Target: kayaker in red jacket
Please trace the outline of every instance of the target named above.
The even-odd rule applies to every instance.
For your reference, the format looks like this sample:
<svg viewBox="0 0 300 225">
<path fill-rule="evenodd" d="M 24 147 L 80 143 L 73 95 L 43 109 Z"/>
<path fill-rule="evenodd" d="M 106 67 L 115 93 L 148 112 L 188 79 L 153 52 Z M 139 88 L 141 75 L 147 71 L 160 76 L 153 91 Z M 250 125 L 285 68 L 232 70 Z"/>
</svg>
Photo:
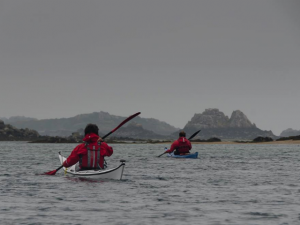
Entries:
<svg viewBox="0 0 300 225">
<path fill-rule="evenodd" d="M 98 132 L 99 130 L 96 124 L 88 124 L 85 129 L 85 136 L 83 139 L 84 143 L 81 144 L 74 148 L 74 149 L 68 158 L 64 161 L 63 166 L 65 167 L 69 167 L 79 162 L 79 166 L 78 170 L 99 169 L 105 169 L 104 160 L 105 155 L 106 156 L 110 157 L 113 153 L 113 148 L 109 146 L 99 137 Z"/>
<path fill-rule="evenodd" d="M 179 134 L 179 138 L 175 141 L 172 144 L 170 149 L 165 152 L 168 153 L 172 153 L 174 150 L 174 155 L 183 155 L 191 153 L 189 152 L 192 148 L 190 141 L 187 139 L 186 138 L 186 133 L 183 131 L 182 130 Z"/>
</svg>

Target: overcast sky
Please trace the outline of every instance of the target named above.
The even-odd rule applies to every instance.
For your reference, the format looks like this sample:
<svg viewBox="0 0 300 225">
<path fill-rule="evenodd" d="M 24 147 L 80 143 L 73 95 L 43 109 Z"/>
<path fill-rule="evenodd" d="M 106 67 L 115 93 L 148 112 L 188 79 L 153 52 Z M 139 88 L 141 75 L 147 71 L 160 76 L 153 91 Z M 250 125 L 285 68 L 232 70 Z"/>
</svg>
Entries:
<svg viewBox="0 0 300 225">
<path fill-rule="evenodd" d="M 300 129 L 300 87 L 300 0 L 126 0 L 84 0 L 0 0 L 0 117 L 21 116 L 34 117 L 40 119 L 69 117 L 84 113 L 104 111 L 114 115 L 128 116 L 141 110 L 143 118 L 155 118 L 181 128 L 197 113 L 201 113 L 208 108 L 217 108 L 229 116 L 235 110 L 240 110 L 246 114 L 249 120 L 264 130 L 271 130 L 278 136 L 282 130 L 289 128 Z"/>
</svg>

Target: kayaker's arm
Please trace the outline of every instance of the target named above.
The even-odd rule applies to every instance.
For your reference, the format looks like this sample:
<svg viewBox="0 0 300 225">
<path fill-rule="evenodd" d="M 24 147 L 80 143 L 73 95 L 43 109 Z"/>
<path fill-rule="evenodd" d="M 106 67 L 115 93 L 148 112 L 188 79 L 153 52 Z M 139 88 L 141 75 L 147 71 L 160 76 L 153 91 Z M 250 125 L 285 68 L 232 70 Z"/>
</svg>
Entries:
<svg viewBox="0 0 300 225">
<path fill-rule="evenodd" d="M 109 146 L 108 146 L 106 142 L 102 142 L 101 145 L 102 149 L 101 150 L 101 154 L 102 156 L 106 156 L 110 157 L 113 153 L 113 148 Z"/>
<path fill-rule="evenodd" d="M 82 146 L 83 145 L 84 147 L 84 144 L 83 144 L 78 146 L 71 152 L 71 153 L 69 157 L 63 162 L 63 166 L 66 167 L 70 167 L 78 162 L 80 158 L 79 156 L 80 154 L 79 152 Z"/>
<path fill-rule="evenodd" d="M 164 153 L 172 153 L 176 148 L 177 146 L 175 141 L 171 146 L 171 148 Z"/>
</svg>

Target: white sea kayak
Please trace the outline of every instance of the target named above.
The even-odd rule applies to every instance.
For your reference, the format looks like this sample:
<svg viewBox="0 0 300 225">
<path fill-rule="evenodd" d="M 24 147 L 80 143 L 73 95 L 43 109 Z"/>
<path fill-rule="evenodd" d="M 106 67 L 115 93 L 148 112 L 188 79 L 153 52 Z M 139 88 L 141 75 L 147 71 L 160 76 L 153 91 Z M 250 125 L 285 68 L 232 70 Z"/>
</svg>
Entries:
<svg viewBox="0 0 300 225">
<path fill-rule="evenodd" d="M 68 174 L 78 177 L 90 178 L 95 179 L 114 179 L 121 180 L 122 178 L 123 172 L 125 165 L 125 160 L 120 160 L 121 164 L 117 167 L 111 169 L 99 170 L 90 170 L 76 171 L 75 168 L 76 165 L 74 165 L 68 168 L 63 167 L 64 171 Z M 59 152 L 59 159 L 61 164 L 66 160 L 65 156 L 64 158 Z"/>
</svg>

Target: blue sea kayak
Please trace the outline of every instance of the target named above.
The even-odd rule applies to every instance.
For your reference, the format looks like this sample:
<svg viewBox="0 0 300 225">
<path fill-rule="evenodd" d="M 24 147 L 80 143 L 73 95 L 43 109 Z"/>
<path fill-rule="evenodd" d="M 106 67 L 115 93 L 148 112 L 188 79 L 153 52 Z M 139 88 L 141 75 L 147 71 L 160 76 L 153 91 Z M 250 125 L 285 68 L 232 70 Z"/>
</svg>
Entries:
<svg viewBox="0 0 300 225">
<path fill-rule="evenodd" d="M 172 153 L 170 154 L 169 152 L 167 155 L 168 157 L 179 158 L 198 158 L 198 152 L 195 152 L 195 153 L 184 155 L 175 155 Z"/>
</svg>

